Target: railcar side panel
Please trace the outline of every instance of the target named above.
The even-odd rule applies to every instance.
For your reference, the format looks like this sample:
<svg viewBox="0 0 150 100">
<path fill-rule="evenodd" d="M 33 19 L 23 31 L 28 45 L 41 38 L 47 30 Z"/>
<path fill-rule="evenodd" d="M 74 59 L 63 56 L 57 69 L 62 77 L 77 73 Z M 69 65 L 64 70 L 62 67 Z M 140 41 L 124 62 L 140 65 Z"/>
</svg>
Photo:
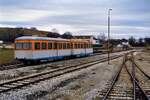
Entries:
<svg viewBox="0 0 150 100">
<path fill-rule="evenodd" d="M 14 54 L 15 52 L 15 58 L 18 59 L 32 59 L 33 58 L 32 51 L 33 50 L 15 50 Z"/>
<path fill-rule="evenodd" d="M 38 60 L 43 59 L 52 59 L 57 56 L 57 51 L 55 50 L 36 50 L 34 51 L 33 52 L 33 59 L 35 60 L 38 59 L 36 60 L 40 59 Z"/>
<path fill-rule="evenodd" d="M 58 50 L 58 56 L 63 56 L 61 57 L 66 56 L 71 56 L 71 49 L 66 49 L 68 50 L 63 49 L 65 50 Z"/>
<path fill-rule="evenodd" d="M 72 54 L 72 55 L 76 56 L 74 55 L 81 56 L 85 56 L 86 54 L 85 49 L 73 49 Z"/>
<path fill-rule="evenodd" d="M 93 48 L 86 48 L 86 54 L 89 55 L 93 53 Z"/>
</svg>

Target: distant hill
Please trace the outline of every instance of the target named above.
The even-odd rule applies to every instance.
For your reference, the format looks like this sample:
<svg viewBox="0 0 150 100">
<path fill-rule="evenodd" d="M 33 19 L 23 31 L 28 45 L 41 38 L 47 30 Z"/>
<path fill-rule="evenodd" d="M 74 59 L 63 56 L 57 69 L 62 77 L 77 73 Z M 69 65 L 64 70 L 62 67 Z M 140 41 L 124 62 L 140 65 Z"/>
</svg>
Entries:
<svg viewBox="0 0 150 100">
<path fill-rule="evenodd" d="M 60 34 L 46 31 L 42 31 L 38 30 L 35 28 L 28 29 L 26 28 L 0 28 L 0 40 L 3 40 L 5 42 L 14 42 L 14 39 L 21 36 L 30 36 L 34 35 L 41 36 L 53 36 L 58 35 Z"/>
</svg>

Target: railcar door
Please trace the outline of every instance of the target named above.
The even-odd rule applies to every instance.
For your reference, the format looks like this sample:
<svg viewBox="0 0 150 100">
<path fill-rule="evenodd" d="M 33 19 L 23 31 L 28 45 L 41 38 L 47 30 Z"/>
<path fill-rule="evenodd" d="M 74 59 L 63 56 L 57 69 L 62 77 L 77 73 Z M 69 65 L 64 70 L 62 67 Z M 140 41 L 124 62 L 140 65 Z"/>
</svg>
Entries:
<svg viewBox="0 0 150 100">
<path fill-rule="evenodd" d="M 70 42 L 70 44 L 71 56 L 73 56 L 73 42 Z"/>
<path fill-rule="evenodd" d="M 86 49 L 86 43 L 83 44 L 85 55 L 87 54 Z"/>
<path fill-rule="evenodd" d="M 57 59 L 58 55 L 58 49 L 59 51 L 58 46 L 58 42 L 56 40 L 54 43 L 55 56 Z"/>
</svg>

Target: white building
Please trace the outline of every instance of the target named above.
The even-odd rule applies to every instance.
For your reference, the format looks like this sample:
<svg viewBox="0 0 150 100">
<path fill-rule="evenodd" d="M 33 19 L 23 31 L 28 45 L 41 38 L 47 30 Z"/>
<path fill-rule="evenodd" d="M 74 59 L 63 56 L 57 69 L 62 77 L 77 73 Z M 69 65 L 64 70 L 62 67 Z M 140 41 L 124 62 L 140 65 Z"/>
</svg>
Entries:
<svg viewBox="0 0 150 100">
<path fill-rule="evenodd" d="M 0 48 L 3 48 L 3 42 L 4 41 L 0 40 Z"/>
<path fill-rule="evenodd" d="M 82 36 L 73 36 L 73 38 L 78 39 L 84 39 L 89 41 L 94 45 L 100 45 L 99 39 L 98 41 L 94 36 L 90 35 L 84 35 Z"/>
<path fill-rule="evenodd" d="M 2 39 L 1 41 L 0 39 L 0 45 L 4 44 L 3 43 Z"/>
</svg>

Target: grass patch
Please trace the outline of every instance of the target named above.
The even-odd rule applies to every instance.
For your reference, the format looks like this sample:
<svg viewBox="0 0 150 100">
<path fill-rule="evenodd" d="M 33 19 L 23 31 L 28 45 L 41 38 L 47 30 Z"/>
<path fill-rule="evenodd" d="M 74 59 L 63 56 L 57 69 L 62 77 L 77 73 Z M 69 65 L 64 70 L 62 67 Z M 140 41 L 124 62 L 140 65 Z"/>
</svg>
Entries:
<svg viewBox="0 0 150 100">
<path fill-rule="evenodd" d="M 14 59 L 14 50 L 12 49 L 0 49 L 0 64 L 11 63 Z"/>
</svg>

